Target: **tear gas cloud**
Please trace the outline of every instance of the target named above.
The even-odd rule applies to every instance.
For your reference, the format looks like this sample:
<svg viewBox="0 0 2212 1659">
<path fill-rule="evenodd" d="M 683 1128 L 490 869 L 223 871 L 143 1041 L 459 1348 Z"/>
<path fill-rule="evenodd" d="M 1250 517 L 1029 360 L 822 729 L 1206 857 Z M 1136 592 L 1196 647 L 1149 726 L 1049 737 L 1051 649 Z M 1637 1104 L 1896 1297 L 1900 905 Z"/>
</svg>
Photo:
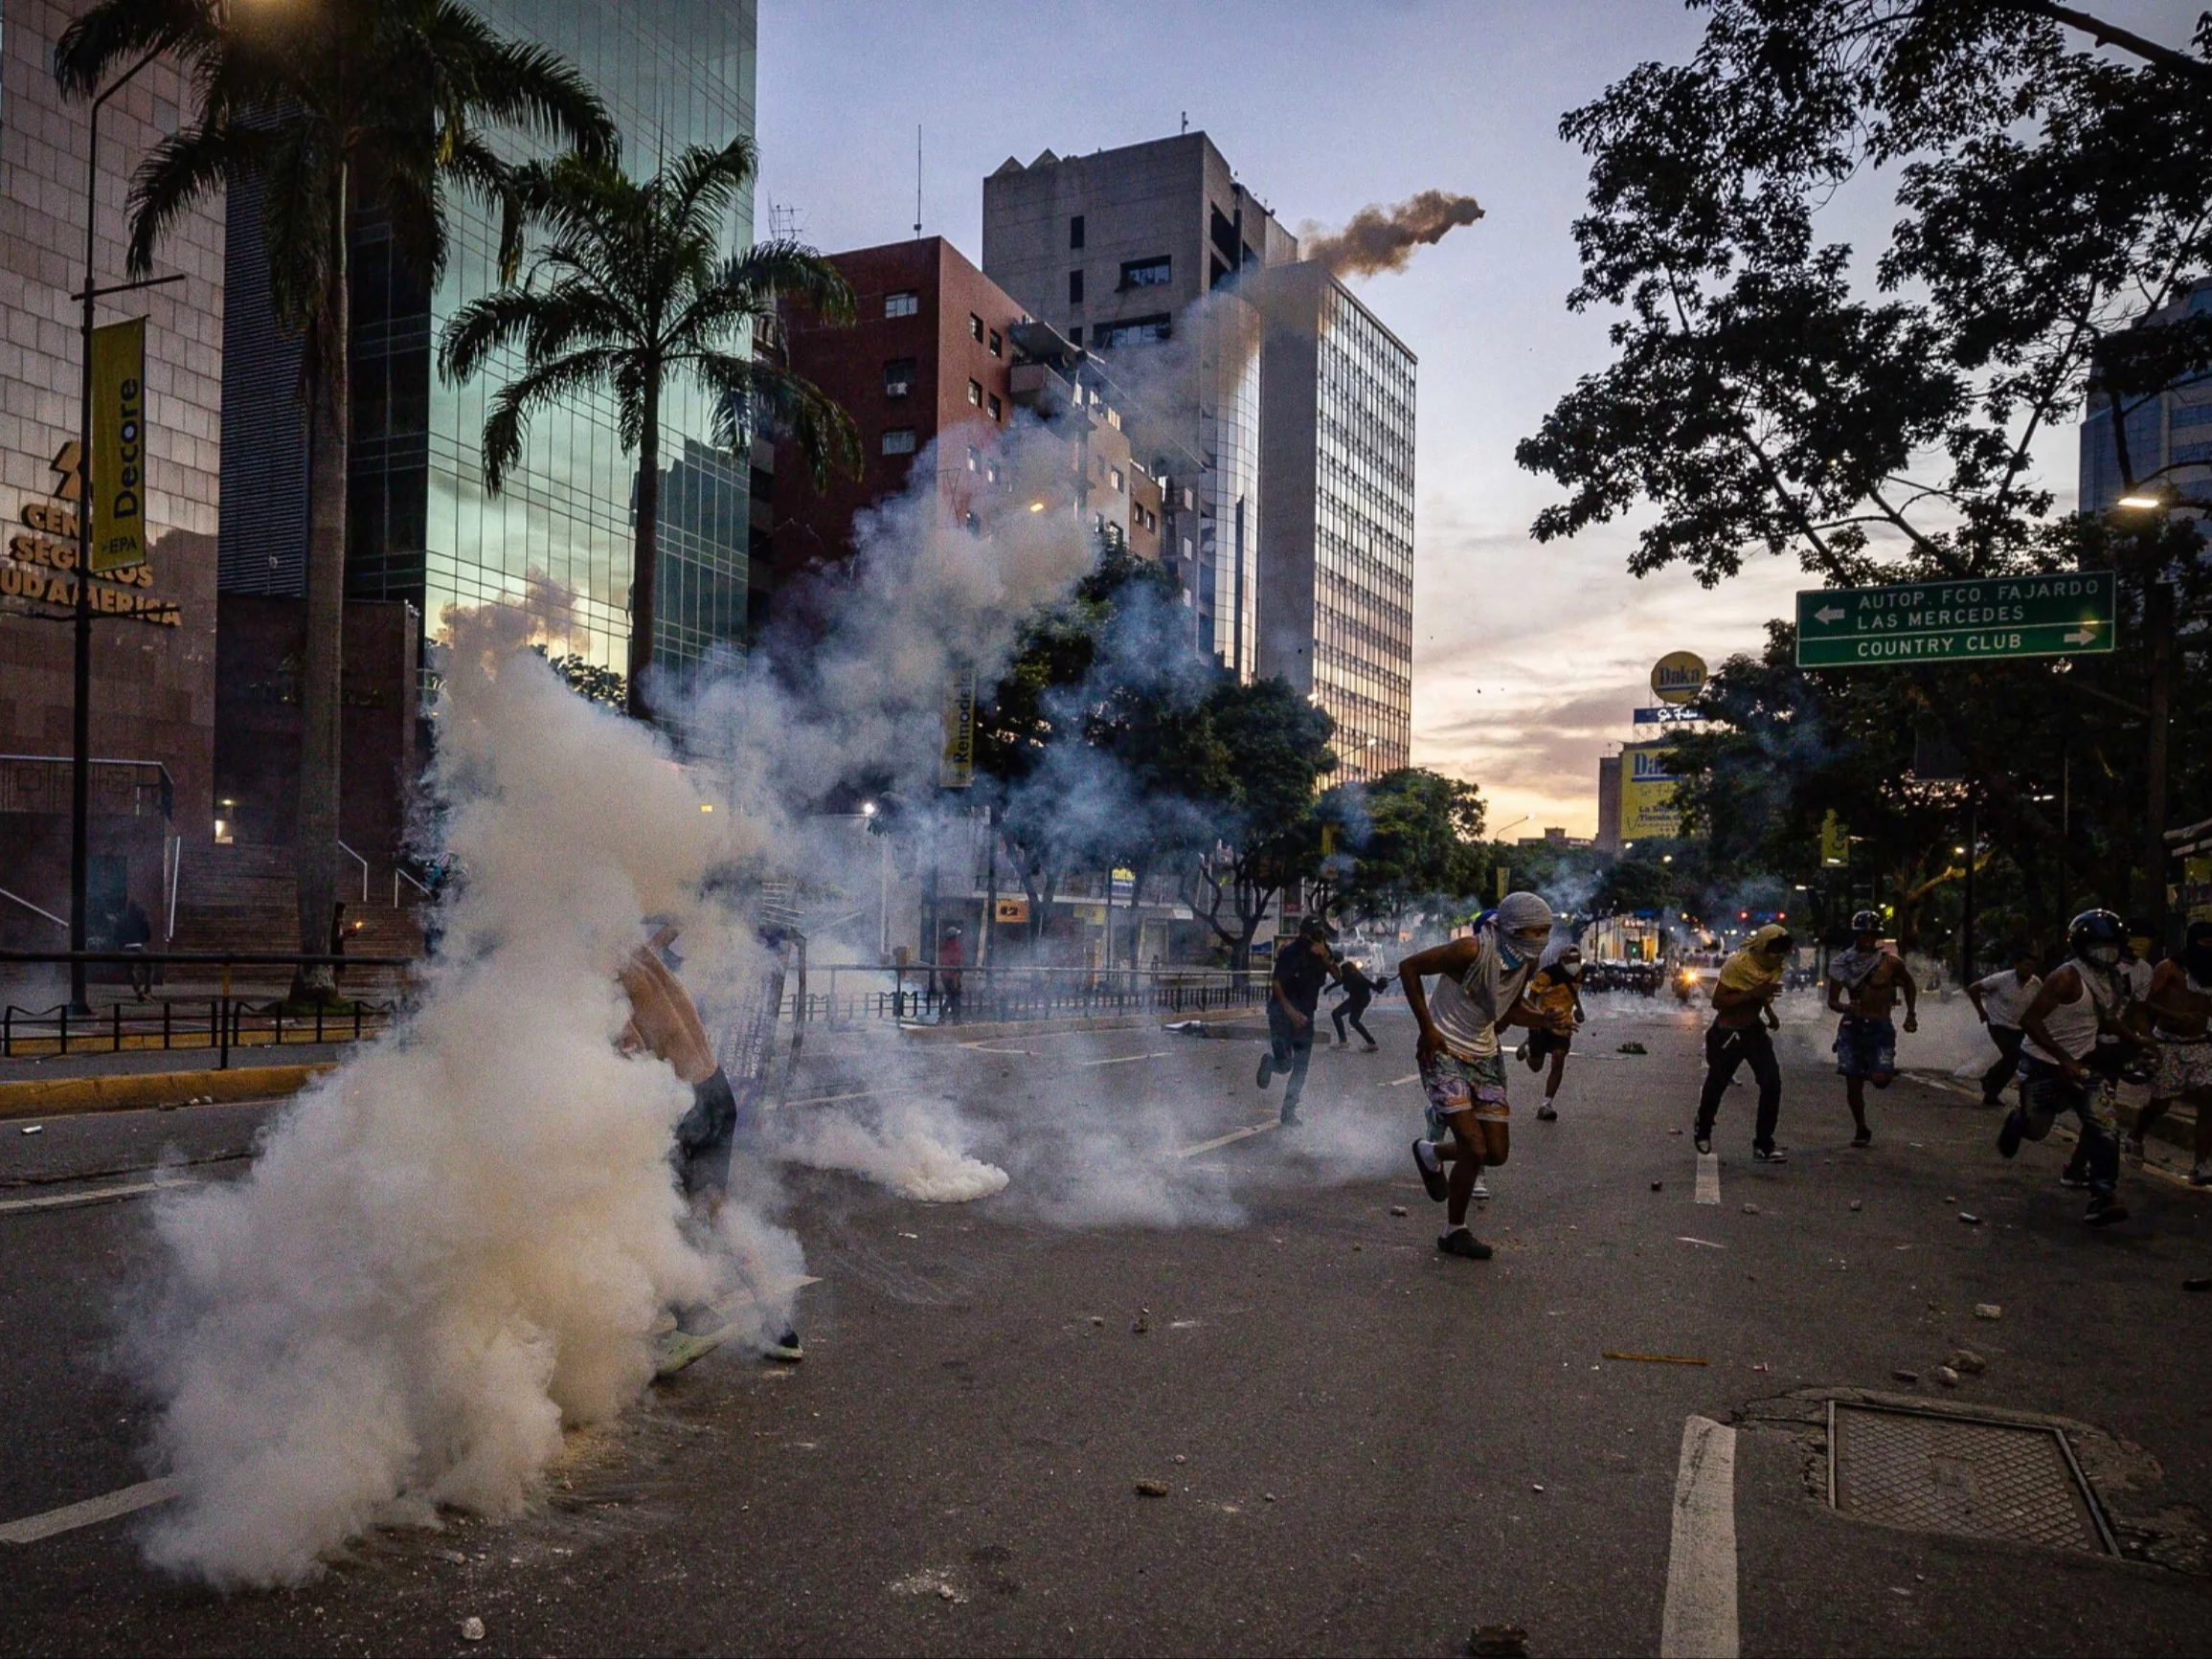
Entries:
<svg viewBox="0 0 2212 1659">
<path fill-rule="evenodd" d="M 1340 278 L 1366 276 L 1404 270 L 1417 247 L 1438 243 L 1452 229 L 1471 225 L 1485 215 L 1474 197 L 1437 190 L 1425 190 L 1407 200 L 1388 207 L 1372 205 L 1360 209 L 1341 229 L 1331 233 L 1311 222 L 1300 225 L 1298 235 L 1302 258 L 1320 262 Z"/>
</svg>

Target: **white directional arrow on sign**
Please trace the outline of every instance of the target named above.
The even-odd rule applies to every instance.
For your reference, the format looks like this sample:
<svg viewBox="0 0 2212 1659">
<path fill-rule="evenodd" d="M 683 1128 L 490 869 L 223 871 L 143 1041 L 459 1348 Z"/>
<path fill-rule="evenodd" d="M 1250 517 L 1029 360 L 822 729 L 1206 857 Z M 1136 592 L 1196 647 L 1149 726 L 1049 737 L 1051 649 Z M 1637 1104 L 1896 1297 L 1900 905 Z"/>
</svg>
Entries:
<svg viewBox="0 0 2212 1659">
<path fill-rule="evenodd" d="M 2070 644 L 2090 644 L 2096 638 L 2093 625 L 2085 625 L 2076 631 L 2069 632 L 2064 636 L 2064 642 Z"/>
<path fill-rule="evenodd" d="M 1815 618 L 1823 623 L 1832 623 L 1843 619 L 1848 614 L 1843 608 L 1833 606 L 1824 606 L 1814 613 Z"/>
</svg>

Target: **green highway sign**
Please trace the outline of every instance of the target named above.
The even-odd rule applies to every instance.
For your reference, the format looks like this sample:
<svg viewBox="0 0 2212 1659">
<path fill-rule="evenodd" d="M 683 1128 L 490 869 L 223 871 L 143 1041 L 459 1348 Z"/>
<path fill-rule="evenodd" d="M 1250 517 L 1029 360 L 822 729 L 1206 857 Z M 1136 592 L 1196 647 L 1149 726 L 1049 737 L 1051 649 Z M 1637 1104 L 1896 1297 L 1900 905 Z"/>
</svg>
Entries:
<svg viewBox="0 0 2212 1659">
<path fill-rule="evenodd" d="M 2110 571 L 1800 592 L 1797 595 L 1797 665 L 1802 668 L 1875 665 L 1900 662 L 1973 661 L 2111 652 L 2114 648 L 2115 583 Z"/>
</svg>

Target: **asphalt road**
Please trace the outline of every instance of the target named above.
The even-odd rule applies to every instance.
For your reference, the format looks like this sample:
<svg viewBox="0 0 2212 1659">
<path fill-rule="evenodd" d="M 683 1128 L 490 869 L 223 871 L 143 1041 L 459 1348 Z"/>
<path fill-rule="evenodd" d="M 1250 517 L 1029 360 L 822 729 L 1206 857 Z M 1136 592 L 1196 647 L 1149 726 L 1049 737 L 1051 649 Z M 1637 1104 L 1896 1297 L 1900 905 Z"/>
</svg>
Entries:
<svg viewBox="0 0 2212 1659">
<path fill-rule="evenodd" d="M 1532 1652 L 1658 1652 L 1668 1593 L 1685 1420 L 1734 1426 L 1735 1611 L 1743 1652 L 2203 1652 L 2212 1639 L 2212 1298 L 2181 1288 L 2212 1267 L 2212 1199 L 2155 1174 L 2129 1173 L 2130 1224 L 2093 1233 L 2057 1182 L 2058 1140 L 1999 1161 L 1993 1116 L 1957 1092 L 1907 1080 L 1877 1099 L 1875 1147 L 1854 1153 L 1839 1085 L 1805 1040 L 1786 1048 L 1785 1169 L 1749 1164 L 1750 1089 L 1733 1089 L 1720 1128 L 1721 1203 L 1695 1203 L 1696 1020 L 1667 1003 L 1604 1007 L 1578 1044 L 1556 1125 L 1534 1121 L 1538 1090 L 1516 1080 L 1515 1151 L 1477 1228 L 1499 1246 L 1490 1264 L 1445 1260 L 1405 1147 L 1419 1120 L 1406 1017 L 1393 998 L 1373 1018 L 1385 1053 L 1317 1053 L 1303 1129 L 1203 1144 L 1275 1116 L 1251 1078 L 1258 1044 L 1134 1030 L 906 1045 L 822 1042 L 801 1076 L 792 1115 L 908 1104 L 961 1113 L 975 1151 L 1013 1173 L 1005 1193 L 968 1205 L 919 1205 L 842 1171 L 788 1170 L 789 1215 L 822 1281 L 802 1292 L 803 1365 L 713 1357 L 660 1388 L 616 1428 L 576 1437 L 542 1507 L 520 1522 L 372 1535 L 304 1590 L 221 1597 L 149 1573 L 125 1518 L 0 1550 L 1 1645 L 13 1651 L 1460 1652 L 1476 1625 L 1521 1625 Z M 144 1202 L 125 1199 L 81 1207 L 0 1210 L 0 1523 L 139 1482 L 146 1403 L 110 1363 L 119 1318 L 148 1260 Z M 1858 1390 L 2064 1420 L 2129 1559 L 1907 1531 L 1836 1513 L 1824 1503 L 1826 1398 Z M 162 1178 L 221 1178 L 245 1167 L 255 1108 L 56 1120 L 39 1138 L 1 1132 L 1 1201 L 147 1181 L 165 1148 L 200 1161 Z M 1987 1372 L 1946 1391 L 1932 1373 L 1960 1345 L 1987 1358 Z M 1607 1352 L 1681 1356 L 1704 1365 L 1607 1360 Z"/>
</svg>

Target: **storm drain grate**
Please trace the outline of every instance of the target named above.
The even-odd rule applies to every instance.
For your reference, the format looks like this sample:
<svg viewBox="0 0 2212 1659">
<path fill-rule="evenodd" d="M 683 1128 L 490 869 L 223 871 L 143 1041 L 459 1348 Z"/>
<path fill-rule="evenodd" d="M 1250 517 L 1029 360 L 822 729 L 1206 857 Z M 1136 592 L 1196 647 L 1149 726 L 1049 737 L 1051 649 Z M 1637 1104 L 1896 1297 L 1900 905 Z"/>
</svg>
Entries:
<svg viewBox="0 0 2212 1659">
<path fill-rule="evenodd" d="M 2063 1433 L 2047 1426 L 2003 1424 L 1930 1412 L 1831 1401 L 1829 1430 L 1829 1502 L 1839 1512 L 1901 1527 L 2099 1554 L 2117 1553 Z"/>
</svg>

